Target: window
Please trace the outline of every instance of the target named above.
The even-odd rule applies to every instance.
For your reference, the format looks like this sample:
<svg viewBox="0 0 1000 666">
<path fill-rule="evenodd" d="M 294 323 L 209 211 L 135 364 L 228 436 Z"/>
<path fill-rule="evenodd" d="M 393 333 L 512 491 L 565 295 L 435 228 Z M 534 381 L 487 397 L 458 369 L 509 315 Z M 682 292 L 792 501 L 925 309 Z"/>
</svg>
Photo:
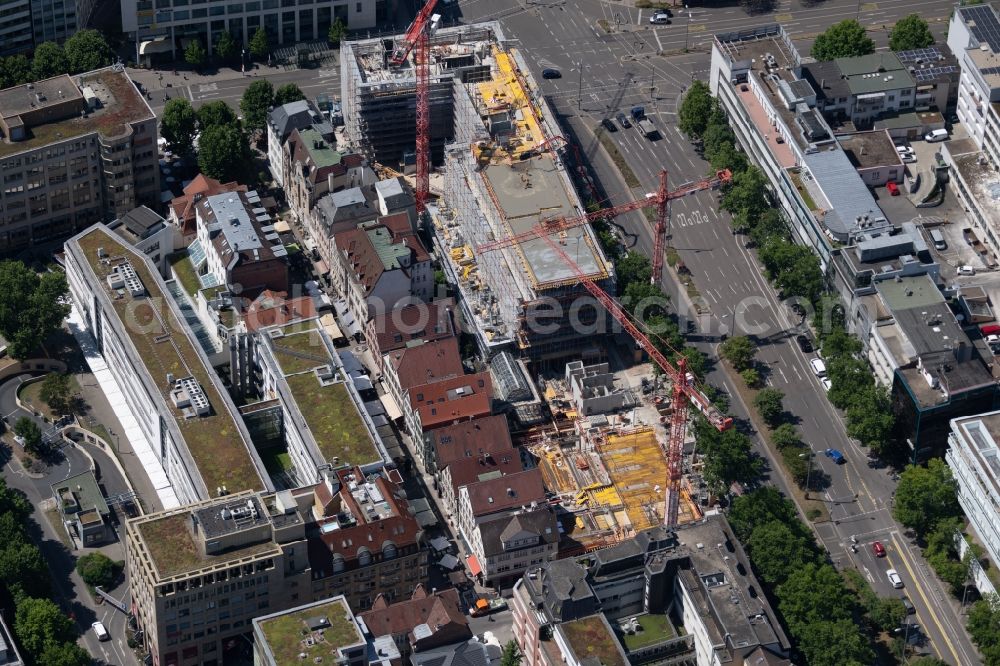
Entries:
<svg viewBox="0 0 1000 666">
<path fill-rule="evenodd" d="M 363 9 L 363 6 L 361 2 L 357 2 L 356 5 L 356 13 L 362 13 Z"/>
</svg>

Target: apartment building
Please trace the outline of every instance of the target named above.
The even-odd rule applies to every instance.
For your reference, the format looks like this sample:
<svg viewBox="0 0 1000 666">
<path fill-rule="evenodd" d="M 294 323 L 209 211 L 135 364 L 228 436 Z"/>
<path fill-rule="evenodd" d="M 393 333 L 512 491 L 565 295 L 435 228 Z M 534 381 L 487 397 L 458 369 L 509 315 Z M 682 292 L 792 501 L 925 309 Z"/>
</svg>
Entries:
<svg viewBox="0 0 1000 666">
<path fill-rule="evenodd" d="M 457 336 L 458 332 L 454 318 L 455 303 L 453 299 L 447 298 L 427 303 L 411 304 L 375 315 L 366 322 L 364 335 L 378 370 L 384 370 L 385 355 L 408 346 L 436 341 Z"/>
<path fill-rule="evenodd" d="M 364 159 L 359 155 L 337 150 L 331 133 L 327 136 L 313 126 L 293 129 L 281 149 L 284 188 L 288 204 L 300 220 L 306 219 L 316 202 L 328 193 L 359 185 L 363 182 Z"/>
<path fill-rule="evenodd" d="M 168 257 L 181 245 L 182 241 L 178 229 L 157 213 L 145 206 L 141 206 L 108 223 L 107 227 L 135 249 L 146 254 L 161 276 L 168 277 L 170 273 Z"/>
<path fill-rule="evenodd" d="M 197 239 L 206 256 L 203 267 L 196 267 L 202 275 L 201 287 L 223 286 L 231 293 L 252 299 L 265 290 L 288 292 L 289 286 L 287 251 L 275 229 L 269 213 L 262 207 L 259 195 L 255 191 L 243 192 L 238 191 L 206 197 L 195 204 Z"/>
<path fill-rule="evenodd" d="M 65 236 L 99 221 L 121 217 L 139 205 L 157 206 L 159 199 L 159 173 L 157 159 L 157 130 L 156 117 L 123 68 L 117 66 L 73 76 L 64 75 L 0 91 L 0 234 L 0 253 Z"/>
<path fill-rule="evenodd" d="M 360 614 L 359 619 L 374 643 L 379 644 L 383 638 L 389 639 L 396 647 L 401 663 L 409 663 L 409 658 L 416 653 L 468 640 L 472 635 L 458 591 L 454 589 L 428 592 L 423 583 L 418 583 L 410 597 L 390 603 L 380 595 L 370 609 Z"/>
<path fill-rule="evenodd" d="M 122 29 L 135 44 L 137 61 L 146 64 L 178 60 L 191 40 L 199 40 L 208 53 L 214 53 L 220 34 L 228 31 L 238 43 L 248 44 L 258 28 L 264 27 L 272 49 L 304 42 L 325 40 L 331 24 L 338 18 L 351 30 L 371 28 L 386 17 L 386 5 L 376 0 L 337 0 L 319 5 L 304 1 L 257 0 L 236 4 L 214 0 L 201 6 L 188 4 L 188 0 L 160 0 L 155 4 L 150 0 L 123 0 L 121 8 Z"/>
<path fill-rule="evenodd" d="M 491 377 L 487 371 L 469 375 L 462 375 L 430 383 L 409 387 L 408 399 L 400 405 L 407 431 L 415 441 L 421 441 L 427 431 L 491 415 L 493 390 Z"/>
<path fill-rule="evenodd" d="M 960 121 L 977 147 L 986 157 L 994 169 L 1000 168 L 1000 19 L 992 3 L 981 5 L 956 7 L 950 19 L 947 41 L 949 47 L 958 60 L 961 71 L 956 112 Z"/>
<path fill-rule="evenodd" d="M 126 560 L 131 582 L 131 605 L 155 666 L 221 665 L 225 651 L 254 631 L 253 619 L 340 595 L 351 608 L 368 609 L 379 594 L 391 599 L 409 595 L 415 584 L 426 576 L 426 554 L 422 548 L 422 535 L 404 500 L 397 498 L 398 486 L 384 475 L 363 476 L 358 469 L 329 472 L 319 485 L 272 493 L 241 492 L 132 520 L 126 524 Z"/>
<path fill-rule="evenodd" d="M 965 514 L 980 543 L 984 545 L 991 562 L 1000 562 L 1000 446 L 1000 412 L 995 411 L 952 420 L 945 459 L 951 469 L 957 485 L 957 496 Z"/>
<path fill-rule="evenodd" d="M 383 360 L 383 383 L 390 395 L 397 405 L 404 405 L 409 399 L 410 388 L 446 379 L 450 379 L 466 374 L 461 358 L 457 338 L 451 337 L 415 345 L 395 350 L 386 354 Z"/>
<path fill-rule="evenodd" d="M 294 130 L 312 128 L 326 140 L 333 141 L 333 127 L 310 100 L 298 100 L 273 108 L 268 112 L 266 124 L 269 169 L 275 182 L 281 187 L 285 187 L 285 176 L 287 168 L 284 152 L 285 142 Z"/>
<path fill-rule="evenodd" d="M 348 307 L 357 322 L 366 322 L 374 316 L 414 302 L 428 302 L 434 293 L 434 279 L 430 256 L 418 236 L 414 233 L 407 215 L 401 212 L 378 218 L 377 222 L 364 223 L 353 229 L 336 233 L 333 238 L 337 260 L 330 263 L 331 280 L 338 293 L 345 295 Z"/>
<path fill-rule="evenodd" d="M 244 490 L 268 490 L 273 487 L 237 409 L 184 316 L 171 291 L 148 256 L 128 244 L 104 225 L 97 225 L 71 238 L 65 245 L 66 273 L 75 311 L 86 331 L 92 336 L 122 394 L 125 407 L 139 425 L 132 438 L 140 457 L 151 456 L 143 465 L 162 467 L 174 495 L 183 504 Z"/>
<path fill-rule="evenodd" d="M 486 584 L 499 589 L 508 588 L 530 568 L 554 560 L 557 555 L 560 536 L 559 525 L 555 509 L 544 502 L 537 506 L 526 506 L 510 514 L 502 513 L 488 517 L 477 526 L 471 546 L 473 553 L 469 561 L 470 571 Z"/>
<path fill-rule="evenodd" d="M 438 467 L 437 478 L 438 493 L 441 498 L 445 516 L 453 525 L 457 526 L 458 516 L 458 498 L 463 487 L 491 478 L 501 477 L 522 472 L 524 468 L 519 452 L 511 447 L 504 448 L 504 444 L 510 442 L 507 435 L 506 442 L 502 439 L 494 444 L 486 440 L 478 442 L 481 453 L 449 462 Z M 498 417 L 487 417 L 487 419 L 477 419 L 470 424 Z"/>
<path fill-rule="evenodd" d="M 297 660 L 323 664 L 328 660 L 347 666 L 367 666 L 368 642 L 363 635 L 357 621 L 344 596 L 339 595 L 331 599 L 313 602 L 253 619 L 254 664 L 260 666 L 284 666 Z"/>
<path fill-rule="evenodd" d="M 185 242 L 187 246 L 197 238 L 197 222 L 196 205 L 205 198 L 220 194 L 235 192 L 246 192 L 249 188 L 234 181 L 223 183 L 199 173 L 189 184 L 184 187 L 182 195 L 173 199 L 170 203 L 168 209 L 168 220 L 178 228 Z"/>
<path fill-rule="evenodd" d="M 256 372 L 257 392 L 263 400 L 279 399 L 284 444 L 290 456 L 294 475 L 303 484 L 318 482 L 323 467 L 358 466 L 365 472 L 375 471 L 391 461 L 380 432 L 353 382 L 344 368 L 344 363 L 318 318 L 260 329 L 253 337 L 252 352 Z"/>
<path fill-rule="evenodd" d="M 789 665 L 790 644 L 773 609 L 759 592 L 761 588 L 740 545 L 723 515 L 715 515 L 671 529 L 659 526 L 638 534 L 635 538 L 581 557 L 562 559 L 531 568 L 515 585 L 512 602 L 514 620 L 513 634 L 520 646 L 525 666 L 556 666 L 560 664 L 588 664 L 595 656 L 602 664 L 695 663 L 701 666 L 754 663 L 745 660 L 762 649 L 768 664 Z"/>
</svg>

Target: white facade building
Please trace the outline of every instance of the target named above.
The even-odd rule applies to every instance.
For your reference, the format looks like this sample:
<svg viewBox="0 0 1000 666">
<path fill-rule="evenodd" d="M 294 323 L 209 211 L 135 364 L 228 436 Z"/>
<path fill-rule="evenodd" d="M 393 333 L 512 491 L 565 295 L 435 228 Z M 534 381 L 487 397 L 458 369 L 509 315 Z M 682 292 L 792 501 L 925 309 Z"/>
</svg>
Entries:
<svg viewBox="0 0 1000 666">
<path fill-rule="evenodd" d="M 995 168 L 1000 167 L 1000 65 L 1000 20 L 993 5 L 957 6 L 952 13 L 948 34 L 948 45 L 958 60 L 961 70 L 956 111 L 959 119 L 978 148 L 984 152 Z"/>
<path fill-rule="evenodd" d="M 957 483 L 957 496 L 971 527 L 985 547 L 993 563 L 1000 562 L 1000 448 L 997 443 L 1000 438 L 1000 411 L 951 420 L 949 447 L 945 457 Z"/>
</svg>

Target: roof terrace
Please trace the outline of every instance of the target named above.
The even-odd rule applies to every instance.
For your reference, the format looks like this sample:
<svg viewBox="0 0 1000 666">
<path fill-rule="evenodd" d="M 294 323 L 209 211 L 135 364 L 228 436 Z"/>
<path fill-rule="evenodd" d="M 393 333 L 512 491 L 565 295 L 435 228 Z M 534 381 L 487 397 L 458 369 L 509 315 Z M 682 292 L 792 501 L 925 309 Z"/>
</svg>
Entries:
<svg viewBox="0 0 1000 666">
<path fill-rule="evenodd" d="M 149 271 L 145 257 L 124 246 L 104 226 L 97 226 L 78 239 L 79 246 L 91 269 L 103 283 L 118 265 L 128 260 L 145 291 L 143 296 L 133 296 L 128 289 L 113 290 L 106 286 L 107 295 L 150 379 L 151 385 L 157 387 L 166 406 L 170 411 L 201 477 L 209 491 L 225 485 L 231 492 L 249 489 L 262 489 L 264 485 L 251 453 L 252 443 L 244 438 L 238 416 L 231 412 L 227 401 L 217 388 L 217 380 L 192 343 L 183 324 L 170 306 L 173 299 L 162 291 L 160 278 Z M 186 419 L 183 410 L 175 406 L 170 394 L 174 384 L 166 380 L 171 375 L 178 379 L 191 376 L 199 383 L 212 410 L 208 415 Z M 103 249 L 106 260 L 98 256 L 98 249 Z"/>
<path fill-rule="evenodd" d="M 353 614 L 343 597 L 339 596 L 328 601 L 302 606 L 292 610 L 255 619 L 254 623 L 266 641 L 264 647 L 276 666 L 296 666 L 303 663 L 332 665 L 342 663 L 337 653 L 340 649 L 364 644 L 364 640 L 355 622 Z"/>
<path fill-rule="evenodd" d="M 571 650 L 575 653 L 577 661 L 587 666 L 627 666 L 628 662 L 618 642 L 605 617 L 601 613 L 557 625 L 557 630 L 563 633 Z"/>
</svg>

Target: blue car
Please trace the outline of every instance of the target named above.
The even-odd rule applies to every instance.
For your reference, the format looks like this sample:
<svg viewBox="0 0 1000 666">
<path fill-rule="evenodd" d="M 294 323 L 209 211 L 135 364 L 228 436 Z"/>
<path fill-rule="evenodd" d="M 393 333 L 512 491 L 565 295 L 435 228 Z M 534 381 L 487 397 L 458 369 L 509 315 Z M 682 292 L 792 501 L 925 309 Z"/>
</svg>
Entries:
<svg viewBox="0 0 1000 666">
<path fill-rule="evenodd" d="M 842 464 L 846 462 L 846 461 L 843 455 L 839 450 L 831 448 L 825 449 L 825 455 L 833 460 L 837 464 Z"/>
</svg>

